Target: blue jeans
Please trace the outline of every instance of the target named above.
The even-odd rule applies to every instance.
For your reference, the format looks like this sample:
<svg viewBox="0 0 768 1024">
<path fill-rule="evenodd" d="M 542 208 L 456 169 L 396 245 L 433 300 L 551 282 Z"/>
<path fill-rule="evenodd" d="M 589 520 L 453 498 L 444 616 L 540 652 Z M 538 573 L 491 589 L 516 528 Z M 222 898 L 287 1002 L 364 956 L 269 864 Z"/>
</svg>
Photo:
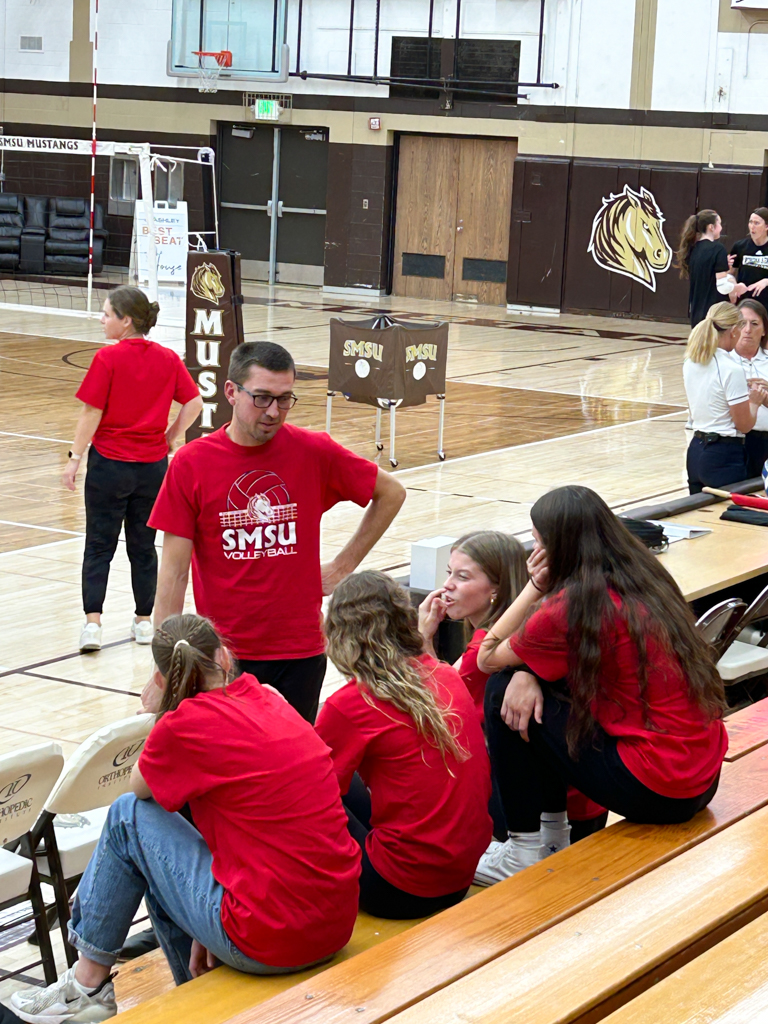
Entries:
<svg viewBox="0 0 768 1024">
<path fill-rule="evenodd" d="M 105 966 L 113 966 L 143 897 L 159 941 L 177 985 L 192 979 L 188 968 L 193 938 L 198 941 L 219 960 L 240 972 L 260 975 L 289 973 L 302 967 L 269 967 L 246 956 L 231 941 L 221 924 L 221 905 L 225 889 L 212 876 L 212 853 L 198 831 L 179 814 L 169 813 L 152 800 L 139 800 L 132 794 L 122 795 L 113 803 L 99 841 L 78 887 L 69 928 L 69 941 L 89 959 Z"/>
</svg>

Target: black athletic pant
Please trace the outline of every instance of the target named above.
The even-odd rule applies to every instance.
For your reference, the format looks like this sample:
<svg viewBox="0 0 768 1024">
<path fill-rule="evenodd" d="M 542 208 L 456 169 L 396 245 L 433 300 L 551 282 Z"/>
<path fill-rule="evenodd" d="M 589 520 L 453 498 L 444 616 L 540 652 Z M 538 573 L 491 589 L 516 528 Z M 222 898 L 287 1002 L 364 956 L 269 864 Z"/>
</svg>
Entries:
<svg viewBox="0 0 768 1024">
<path fill-rule="evenodd" d="M 706 441 L 701 438 L 693 437 L 690 443 L 687 454 L 687 471 L 690 494 L 700 493 L 704 486 L 721 488 L 725 485 L 739 482 L 747 478 L 745 447 L 735 438 L 731 441 Z"/>
<path fill-rule="evenodd" d="M 153 609 L 157 579 L 156 531 L 146 525 L 167 469 L 167 457 L 152 463 L 126 462 L 105 458 L 91 445 L 85 484 L 86 538 L 82 575 L 83 604 L 85 613 L 102 613 L 110 565 L 116 549 L 121 528 L 125 524 L 126 549 L 130 564 L 136 616 L 150 616 Z"/>
<path fill-rule="evenodd" d="M 437 897 L 421 897 L 410 894 L 389 883 L 375 869 L 368 858 L 365 842 L 371 828 L 370 824 L 371 806 L 369 793 L 359 776 L 355 774 L 348 793 L 342 799 L 347 815 L 350 834 L 362 849 L 362 863 L 359 906 L 361 910 L 374 916 L 396 920 L 404 920 L 425 917 L 461 902 L 468 890 L 468 886 L 457 892 Z"/>
<path fill-rule="evenodd" d="M 535 832 L 539 830 L 542 811 L 566 811 L 567 785 L 571 785 L 596 802 L 633 822 L 643 824 L 669 824 L 686 822 L 711 801 L 718 787 L 719 772 L 705 793 L 697 797 L 676 799 L 659 795 L 641 783 L 625 766 L 618 752 L 616 739 L 597 727 L 593 742 L 584 745 L 576 762 L 569 757 L 565 736 L 570 704 L 565 697 L 546 692 L 542 725 L 531 719 L 528 728 L 529 742 L 525 742 L 518 732 L 511 731 L 499 715 L 506 687 L 513 673 L 506 671 L 494 675 L 488 680 L 485 702 L 485 720 L 490 754 L 497 776 L 506 819 L 511 832 Z"/>
<path fill-rule="evenodd" d="M 325 675 L 327 659 L 323 653 L 312 657 L 288 660 L 254 660 L 238 659 L 240 671 L 253 674 L 260 683 L 270 685 L 277 689 L 300 714 L 304 718 L 313 725 L 317 714 L 321 689 Z"/>
<path fill-rule="evenodd" d="M 746 479 L 761 476 L 765 462 L 768 458 L 768 431 L 751 430 L 745 436 Z"/>
</svg>

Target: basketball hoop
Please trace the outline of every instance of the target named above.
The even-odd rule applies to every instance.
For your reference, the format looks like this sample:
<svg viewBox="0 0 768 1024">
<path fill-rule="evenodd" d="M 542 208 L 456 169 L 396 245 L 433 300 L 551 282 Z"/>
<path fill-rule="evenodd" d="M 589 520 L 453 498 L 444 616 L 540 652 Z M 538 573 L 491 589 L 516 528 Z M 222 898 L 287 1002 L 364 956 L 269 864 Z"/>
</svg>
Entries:
<svg viewBox="0 0 768 1024">
<path fill-rule="evenodd" d="M 227 50 L 220 51 L 193 51 L 199 62 L 197 71 L 199 78 L 199 92 L 204 93 L 217 93 L 218 80 L 223 69 L 232 67 L 232 52 Z"/>
</svg>

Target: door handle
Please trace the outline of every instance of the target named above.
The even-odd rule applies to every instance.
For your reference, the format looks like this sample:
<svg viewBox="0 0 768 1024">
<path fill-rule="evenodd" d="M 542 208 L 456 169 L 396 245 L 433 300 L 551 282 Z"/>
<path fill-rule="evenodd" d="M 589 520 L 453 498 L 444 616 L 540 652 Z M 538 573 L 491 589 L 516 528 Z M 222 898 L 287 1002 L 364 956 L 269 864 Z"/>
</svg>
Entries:
<svg viewBox="0 0 768 1024">
<path fill-rule="evenodd" d="M 273 215 L 273 204 L 271 199 L 267 201 L 266 208 L 267 216 L 271 218 Z"/>
<path fill-rule="evenodd" d="M 277 215 L 279 218 L 283 216 L 283 201 L 278 201 L 277 208 Z"/>
</svg>

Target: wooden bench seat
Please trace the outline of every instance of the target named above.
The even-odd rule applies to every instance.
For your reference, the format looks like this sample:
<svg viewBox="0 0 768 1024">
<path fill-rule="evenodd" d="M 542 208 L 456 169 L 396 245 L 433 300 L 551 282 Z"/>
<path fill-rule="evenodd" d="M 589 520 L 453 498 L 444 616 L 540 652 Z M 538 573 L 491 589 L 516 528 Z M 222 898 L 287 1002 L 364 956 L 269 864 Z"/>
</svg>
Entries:
<svg viewBox="0 0 768 1024">
<path fill-rule="evenodd" d="M 251 1007 L 243 1016 L 242 1021 L 294 1022 L 298 1024 L 328 1024 L 339 1019 L 364 1024 L 382 1021 L 501 955 L 516 946 L 768 804 L 768 753 L 762 748 L 724 767 L 720 788 L 709 808 L 684 825 L 659 827 L 637 826 L 622 821 L 459 905 L 388 939 L 384 944 L 336 963 L 308 981 L 291 976 L 290 988 L 273 991 L 265 1004 L 259 987 L 276 982 L 289 985 L 288 979 L 238 979 L 252 988 Z M 124 1015 L 125 1024 L 140 1024 L 172 1017 L 177 999 L 184 999 L 184 1024 L 221 1024 L 228 1016 L 211 1011 L 198 1013 L 194 993 L 205 985 L 226 988 L 230 974 L 221 969 L 174 992 L 159 997 Z"/>
<path fill-rule="evenodd" d="M 768 971 L 766 967 L 766 951 L 768 947 L 768 915 L 764 914 L 694 960 L 605 1019 L 604 1024 L 712 1024 L 757 1024 L 768 1020 Z"/>
<path fill-rule="evenodd" d="M 163 1019 L 183 1021 L 187 1024 L 217 1024 L 327 969 L 327 964 L 294 974 L 255 978 L 223 966 L 183 986 L 176 987 L 162 951 L 156 950 L 119 967 L 115 985 L 122 1024 L 147 1024 Z M 357 955 L 416 925 L 420 921 L 395 921 L 376 918 L 360 912 L 351 940 L 332 962 L 339 963 Z"/>
<path fill-rule="evenodd" d="M 768 806 L 732 826 L 474 972 L 391 1018 L 391 1024 L 447 1024 L 453 1020 L 465 1024 L 594 1024 L 768 910 L 768 873 L 765 869 L 768 844 Z M 668 1011 L 655 1020 L 674 1022 Z M 261 1018 L 241 1016 L 240 1021 Z"/>
<path fill-rule="evenodd" d="M 728 751 L 726 755 L 726 761 L 733 761 L 768 743 L 768 698 L 765 698 L 736 712 L 725 719 L 729 742 Z"/>
</svg>

